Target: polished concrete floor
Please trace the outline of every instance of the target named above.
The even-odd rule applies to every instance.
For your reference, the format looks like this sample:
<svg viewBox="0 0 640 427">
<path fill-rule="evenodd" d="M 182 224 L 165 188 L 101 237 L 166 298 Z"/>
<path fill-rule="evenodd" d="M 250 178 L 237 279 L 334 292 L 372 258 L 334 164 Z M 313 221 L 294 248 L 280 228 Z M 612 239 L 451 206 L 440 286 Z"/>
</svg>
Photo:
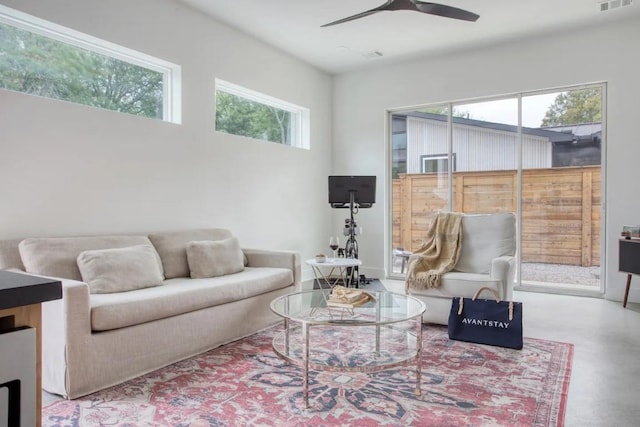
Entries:
<svg viewBox="0 0 640 427">
<path fill-rule="evenodd" d="M 574 355 L 565 420 L 565 427 L 587 427 L 640 426 L 640 304 L 629 304 L 625 310 L 621 303 L 595 298 L 515 291 L 514 300 L 523 302 L 523 322 L 524 336 L 570 343 L 574 344 Z M 391 291 L 403 292 L 404 282 L 383 280 L 383 284 Z"/>
</svg>

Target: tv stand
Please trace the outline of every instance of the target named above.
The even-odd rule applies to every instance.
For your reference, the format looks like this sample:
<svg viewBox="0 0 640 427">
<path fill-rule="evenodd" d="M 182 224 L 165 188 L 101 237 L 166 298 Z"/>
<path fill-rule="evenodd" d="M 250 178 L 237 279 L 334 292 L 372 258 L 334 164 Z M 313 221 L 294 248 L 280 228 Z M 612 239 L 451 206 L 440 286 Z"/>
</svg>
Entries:
<svg viewBox="0 0 640 427">
<path fill-rule="evenodd" d="M 354 216 L 359 210 L 360 205 L 356 205 L 354 192 L 350 192 L 350 199 L 349 208 L 351 217 L 345 220 L 345 233 L 348 237 L 345 246 L 345 257 L 347 258 L 358 259 L 358 244 L 356 239 L 357 231 L 356 233 L 357 225 Z M 365 276 L 359 274 L 359 266 L 355 266 L 352 271 L 349 271 L 349 275 L 355 279 L 352 282 L 357 289 L 361 283 L 363 285 L 370 283 Z"/>
<path fill-rule="evenodd" d="M 343 232 L 347 239 L 344 249 L 344 254 L 345 258 L 358 259 L 358 243 L 356 239 L 357 232 L 357 226 L 354 216 L 358 212 L 360 208 L 371 208 L 375 201 L 375 190 L 376 176 L 329 176 L 329 203 L 332 208 L 348 208 L 351 216 L 345 220 L 345 224 Z M 354 286 L 358 288 L 358 284 L 366 284 L 370 282 L 364 275 L 359 275 L 359 267 L 355 266 L 349 270 L 348 274 L 355 279 Z"/>
</svg>

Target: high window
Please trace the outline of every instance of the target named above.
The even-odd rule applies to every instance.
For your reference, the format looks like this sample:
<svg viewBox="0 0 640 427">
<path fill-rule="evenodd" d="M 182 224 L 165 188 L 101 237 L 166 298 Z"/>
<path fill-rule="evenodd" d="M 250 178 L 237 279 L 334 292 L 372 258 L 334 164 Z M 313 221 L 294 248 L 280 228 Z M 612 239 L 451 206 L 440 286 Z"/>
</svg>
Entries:
<svg viewBox="0 0 640 427">
<path fill-rule="evenodd" d="M 0 5 L 0 88 L 40 96 L 162 120 L 180 123 L 180 67 L 176 65 L 40 19 Z"/>
<path fill-rule="evenodd" d="M 215 126 L 217 131 L 301 148 L 309 149 L 309 110 L 300 106 L 265 95 L 222 80 L 216 79 L 216 115 Z"/>
</svg>

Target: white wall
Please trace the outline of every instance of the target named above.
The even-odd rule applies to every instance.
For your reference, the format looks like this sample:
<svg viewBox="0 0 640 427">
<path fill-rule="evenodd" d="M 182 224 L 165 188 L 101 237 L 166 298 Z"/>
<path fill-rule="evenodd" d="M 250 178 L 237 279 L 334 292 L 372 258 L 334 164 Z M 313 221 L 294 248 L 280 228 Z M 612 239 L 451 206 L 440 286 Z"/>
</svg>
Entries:
<svg viewBox="0 0 640 427">
<path fill-rule="evenodd" d="M 242 246 L 298 250 L 306 257 L 311 257 L 321 248 L 327 251 L 332 213 L 326 201 L 326 177 L 331 168 L 331 77 L 307 64 L 217 22 L 177 2 L 168 0 L 59 0 L 52 2 L 33 0 L 1 0 L 4 5 L 68 27 L 182 65 L 183 86 L 183 125 L 174 124 L 0 90 L 0 238 L 133 232 L 200 227 L 228 227 L 240 238 Z M 217 77 L 311 109 L 311 150 L 303 150 L 214 132 L 214 81 Z"/>
<path fill-rule="evenodd" d="M 626 277 L 617 271 L 618 249 L 618 236 L 623 224 L 640 224 L 640 190 L 636 183 L 639 177 L 637 163 L 640 158 L 640 145 L 637 121 L 640 92 L 639 77 L 640 21 L 635 19 L 609 25 L 549 35 L 513 43 L 413 61 L 393 66 L 343 74 L 334 79 L 334 172 L 377 175 L 379 184 L 378 197 L 379 202 L 371 212 L 363 212 L 358 216 L 367 233 L 359 241 L 361 258 L 372 274 L 382 276 L 386 258 L 385 233 L 389 200 L 385 182 L 387 152 L 385 147 L 386 109 L 475 98 L 584 83 L 607 82 L 607 112 L 606 227 L 606 238 L 602 239 L 602 245 L 607 245 L 606 270 L 607 298 L 621 300 Z M 640 287 L 632 285 L 631 298 L 640 301 Z M 339 217 L 334 215 L 334 223 L 339 223 Z"/>
</svg>

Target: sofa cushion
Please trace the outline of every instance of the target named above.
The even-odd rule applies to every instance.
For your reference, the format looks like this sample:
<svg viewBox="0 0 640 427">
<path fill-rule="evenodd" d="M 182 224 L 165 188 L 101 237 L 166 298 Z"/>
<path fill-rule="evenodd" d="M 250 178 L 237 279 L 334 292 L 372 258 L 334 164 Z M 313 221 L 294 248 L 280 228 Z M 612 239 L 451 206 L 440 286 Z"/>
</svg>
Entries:
<svg viewBox="0 0 640 427">
<path fill-rule="evenodd" d="M 458 261 L 453 270 L 468 273 L 481 273 L 486 274 L 490 273 L 492 259 L 502 256 L 514 256 L 516 249 L 516 240 L 515 217 L 514 213 L 496 213 L 492 214 L 463 215 L 462 222 L 462 244 Z"/>
<path fill-rule="evenodd" d="M 161 285 L 164 279 L 160 259 L 153 246 L 149 245 L 140 245 L 123 248 L 117 248 L 82 251 L 77 258 L 78 267 L 83 281 L 87 283 L 92 294 L 122 292 Z"/>
<path fill-rule="evenodd" d="M 27 272 L 37 274 L 81 281 L 82 277 L 77 264 L 77 258 L 80 253 L 87 250 L 118 248 L 140 245 L 151 245 L 150 241 L 146 236 L 134 235 L 110 236 L 71 237 L 49 238 L 32 238 L 23 240 L 19 245 L 20 254 Z"/>
<path fill-rule="evenodd" d="M 190 242 L 187 246 L 187 256 L 190 273 L 191 278 L 203 278 L 216 277 L 239 272 L 244 269 L 244 264 L 243 255 L 237 238 L 233 238 L 216 241 L 198 241 Z"/>
<path fill-rule="evenodd" d="M 186 249 L 188 244 L 193 241 L 202 241 L 206 240 L 213 241 L 221 240 L 231 238 L 232 234 L 229 230 L 212 228 L 213 229 L 201 229 L 178 231 L 153 233 L 148 236 L 155 247 L 161 259 L 165 276 L 168 279 L 180 277 L 190 277 L 190 272 L 188 262 Z"/>
<path fill-rule="evenodd" d="M 90 295 L 91 307 L 91 326 L 93 331 L 105 331 L 152 321 L 252 297 L 289 286 L 293 283 L 293 272 L 288 268 L 255 268 L 247 267 L 243 272 L 219 277 L 203 279 L 178 278 L 166 280 L 162 286 L 136 290 L 132 292 Z M 246 313 L 246 321 L 251 322 L 250 313 Z"/>
</svg>

